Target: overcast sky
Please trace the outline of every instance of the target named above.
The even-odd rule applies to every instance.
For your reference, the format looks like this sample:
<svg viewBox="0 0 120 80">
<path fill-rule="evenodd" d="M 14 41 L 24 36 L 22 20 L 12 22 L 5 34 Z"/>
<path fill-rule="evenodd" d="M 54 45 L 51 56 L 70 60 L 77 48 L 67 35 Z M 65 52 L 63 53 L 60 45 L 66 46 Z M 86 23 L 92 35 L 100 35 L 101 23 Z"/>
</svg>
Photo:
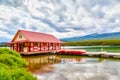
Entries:
<svg viewBox="0 0 120 80">
<path fill-rule="evenodd" d="M 28 30 L 35 31 L 39 32 L 52 34 L 58 38 L 70 37 L 77 36 L 81 36 L 89 34 L 98 33 L 103 33 L 116 32 L 120 31 L 120 0 L 0 0 L 0 42 L 11 40 L 17 31 L 19 29 L 23 29 Z"/>
</svg>

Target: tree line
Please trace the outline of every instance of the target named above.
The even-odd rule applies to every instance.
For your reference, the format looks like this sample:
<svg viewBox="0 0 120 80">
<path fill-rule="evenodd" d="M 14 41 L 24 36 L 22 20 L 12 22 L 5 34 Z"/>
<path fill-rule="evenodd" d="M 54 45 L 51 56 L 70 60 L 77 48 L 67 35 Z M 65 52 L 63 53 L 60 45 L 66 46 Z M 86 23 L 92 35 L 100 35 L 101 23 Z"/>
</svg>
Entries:
<svg viewBox="0 0 120 80">
<path fill-rule="evenodd" d="M 65 42 L 65 44 L 63 45 L 68 46 L 120 46 L 120 40 L 85 40 L 87 41 L 83 41 L 69 42 Z"/>
</svg>

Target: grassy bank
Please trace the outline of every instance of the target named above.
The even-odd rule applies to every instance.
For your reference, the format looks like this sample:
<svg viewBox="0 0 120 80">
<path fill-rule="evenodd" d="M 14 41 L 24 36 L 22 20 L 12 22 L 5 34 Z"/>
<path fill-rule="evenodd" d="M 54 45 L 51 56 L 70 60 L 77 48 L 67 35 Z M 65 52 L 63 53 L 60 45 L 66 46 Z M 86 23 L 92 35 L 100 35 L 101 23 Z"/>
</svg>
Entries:
<svg viewBox="0 0 120 80">
<path fill-rule="evenodd" d="M 66 41 L 65 46 L 106 46 L 104 45 L 111 46 L 120 46 L 120 40 L 85 40 L 87 41 L 81 41 L 71 42 L 67 42 Z"/>
<path fill-rule="evenodd" d="M 0 80 L 37 80 L 37 78 L 35 77 L 30 73 L 25 70 L 25 68 L 27 64 L 22 58 L 19 54 L 20 53 L 18 53 L 14 51 L 8 50 L 10 49 L 4 48 L 5 49 L 0 48 Z"/>
</svg>

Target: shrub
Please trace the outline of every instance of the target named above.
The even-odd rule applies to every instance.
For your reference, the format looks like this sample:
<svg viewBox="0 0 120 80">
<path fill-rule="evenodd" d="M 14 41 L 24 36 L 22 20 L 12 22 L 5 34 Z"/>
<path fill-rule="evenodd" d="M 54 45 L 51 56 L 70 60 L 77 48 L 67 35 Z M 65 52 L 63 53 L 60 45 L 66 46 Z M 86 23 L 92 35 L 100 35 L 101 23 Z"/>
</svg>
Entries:
<svg viewBox="0 0 120 80">
<path fill-rule="evenodd" d="M 19 68 L 10 68 L 9 70 L 9 66 L 8 68 L 0 68 L 0 80 L 36 80 L 38 79 L 31 74 L 32 73 L 26 72 L 26 70 L 22 68 L 23 69 Z"/>
<path fill-rule="evenodd" d="M 13 55 L 17 57 L 21 57 L 19 53 L 15 51 L 11 50 L 7 48 L 0 48 L 0 54 L 9 54 Z"/>
<path fill-rule="evenodd" d="M 13 55 L 7 54 L 1 54 L 0 57 L 0 63 L 3 63 L 9 66 L 14 66 L 21 67 L 25 67 L 26 65 L 25 59 L 24 61 L 22 58 L 19 58 Z"/>
<path fill-rule="evenodd" d="M 23 60 L 19 53 L 16 52 L 8 49 L 0 49 L 0 80 L 37 80 L 37 78 L 33 76 L 30 72 L 28 72 L 24 69 L 26 65 L 26 64 L 25 60 Z"/>
</svg>

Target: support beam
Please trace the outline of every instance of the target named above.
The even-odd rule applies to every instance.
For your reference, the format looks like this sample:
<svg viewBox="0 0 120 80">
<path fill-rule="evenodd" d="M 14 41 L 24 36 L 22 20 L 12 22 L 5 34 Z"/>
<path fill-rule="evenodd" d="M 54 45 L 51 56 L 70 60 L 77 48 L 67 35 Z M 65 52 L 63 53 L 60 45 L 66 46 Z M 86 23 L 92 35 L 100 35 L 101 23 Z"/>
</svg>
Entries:
<svg viewBox="0 0 120 80">
<path fill-rule="evenodd" d="M 39 46 L 41 52 L 41 43 L 39 43 Z"/>
<path fill-rule="evenodd" d="M 26 43 L 27 52 L 29 52 L 28 45 L 28 43 Z"/>
<path fill-rule="evenodd" d="M 18 43 L 17 50 L 19 53 L 20 51 L 20 43 Z"/>
<path fill-rule="evenodd" d="M 14 43 L 13 45 L 13 51 L 14 49 Z"/>
<path fill-rule="evenodd" d="M 48 43 L 48 52 L 50 49 L 50 43 Z"/>
</svg>

